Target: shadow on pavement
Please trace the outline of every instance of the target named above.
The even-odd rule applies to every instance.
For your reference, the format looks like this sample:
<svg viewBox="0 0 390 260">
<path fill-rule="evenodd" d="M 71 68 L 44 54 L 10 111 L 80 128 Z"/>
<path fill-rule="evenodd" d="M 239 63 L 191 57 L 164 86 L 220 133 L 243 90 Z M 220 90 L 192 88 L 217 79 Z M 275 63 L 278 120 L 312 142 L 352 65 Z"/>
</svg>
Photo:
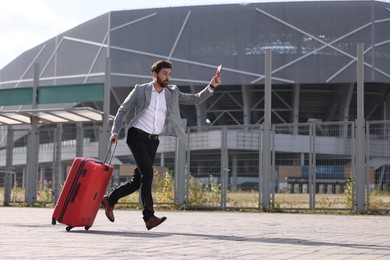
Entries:
<svg viewBox="0 0 390 260">
<path fill-rule="evenodd" d="M 70 232 L 75 233 L 88 234 L 110 236 L 132 237 L 151 238 L 155 238 L 173 236 L 196 237 L 205 239 L 209 239 L 227 241 L 237 241 L 259 243 L 282 244 L 309 246 L 322 246 L 343 247 L 359 249 L 382 250 L 390 250 L 390 246 L 383 246 L 371 244 L 343 243 L 336 243 L 316 241 L 302 239 L 296 238 L 290 238 L 250 237 L 237 236 L 215 235 L 207 234 L 185 233 L 180 233 L 174 232 L 170 233 L 166 232 L 147 232 L 113 231 L 107 231 L 91 230 L 87 231 L 83 230 L 73 230 Z"/>
</svg>

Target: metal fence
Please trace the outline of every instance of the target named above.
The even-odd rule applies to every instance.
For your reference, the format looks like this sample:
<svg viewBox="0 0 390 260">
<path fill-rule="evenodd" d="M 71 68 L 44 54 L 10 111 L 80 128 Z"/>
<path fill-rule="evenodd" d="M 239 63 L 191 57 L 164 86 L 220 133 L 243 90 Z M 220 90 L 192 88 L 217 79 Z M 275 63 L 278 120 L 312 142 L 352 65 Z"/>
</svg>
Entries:
<svg viewBox="0 0 390 260">
<path fill-rule="evenodd" d="M 271 150 L 272 156 L 271 169 L 271 209 L 279 210 L 356 210 L 356 127 L 354 122 L 312 122 L 295 124 L 276 124 L 272 126 L 272 135 Z M 190 139 L 188 154 L 188 181 L 192 186 L 196 181 L 204 186 L 203 198 L 191 191 L 191 187 L 187 187 L 187 207 L 252 208 L 262 208 L 261 201 L 262 192 L 261 187 L 262 174 L 260 149 L 262 145 L 260 136 L 262 129 L 260 125 L 253 126 L 215 127 L 190 128 L 189 133 Z M 390 153 L 390 122 L 384 121 L 377 122 L 367 122 L 366 147 L 365 209 L 389 211 L 390 207 L 390 169 L 389 165 Z"/>
<path fill-rule="evenodd" d="M 190 207 L 249 208 L 259 208 L 259 203 L 260 157 L 259 153 L 260 147 L 260 128 L 257 126 L 201 127 L 189 128 L 189 145 L 187 161 L 188 162 L 187 195 L 187 205 Z M 204 189 L 195 187 L 201 185 Z"/>
<path fill-rule="evenodd" d="M 390 208 L 390 138 L 390 121 L 375 121 L 371 122 L 367 122 L 367 146 L 366 160 L 368 165 L 368 169 L 366 177 L 367 191 L 367 204 L 370 209 L 377 210 L 384 210 L 388 211 Z"/>
<path fill-rule="evenodd" d="M 273 132 L 274 140 L 273 153 L 274 179 L 273 206 L 282 208 L 299 209 L 352 209 L 354 202 L 354 196 L 351 195 L 349 204 L 347 192 L 350 185 L 354 185 L 354 173 L 353 169 L 354 163 L 353 145 L 354 137 L 354 124 L 349 122 L 339 122 L 335 123 L 317 123 L 289 125 L 273 125 Z M 353 186 L 350 191 L 354 191 Z"/>
<path fill-rule="evenodd" d="M 188 208 L 245 209 L 262 209 L 262 187 L 261 144 L 262 125 L 247 125 L 245 126 L 224 126 L 192 127 L 188 128 L 188 143 L 186 156 L 179 150 L 176 138 L 168 137 L 161 137 L 155 165 L 156 172 L 155 195 L 155 204 L 182 205 Z M 354 122 L 311 122 L 296 124 L 272 124 L 271 135 L 271 155 L 270 208 L 274 210 L 356 210 L 356 128 Z M 55 199 L 55 185 L 62 187 L 74 158 L 78 156 L 98 158 L 101 127 L 97 125 L 82 126 L 78 125 L 64 125 L 60 127 L 47 127 L 39 129 L 39 173 L 37 177 L 37 203 L 53 203 Z M 378 121 L 366 122 L 365 179 L 365 210 L 390 211 L 390 121 Z M 0 202 L 23 203 L 27 172 L 26 143 L 29 130 L 21 129 L 13 132 L 15 142 L 13 152 L 12 168 L 5 168 L 7 149 L 0 150 L 0 190 Z M 109 190 L 130 178 L 135 167 L 134 161 L 124 141 L 120 140 L 113 162 L 115 170 Z M 121 203 L 141 203 L 137 192 L 129 198 L 124 198 Z M 179 160 L 185 160 L 185 168 L 177 167 Z M 56 142 L 58 133 L 62 135 L 60 147 Z M 7 190 L 10 197 L 3 197 Z M 5 133 L 2 140 L 7 140 Z"/>
</svg>

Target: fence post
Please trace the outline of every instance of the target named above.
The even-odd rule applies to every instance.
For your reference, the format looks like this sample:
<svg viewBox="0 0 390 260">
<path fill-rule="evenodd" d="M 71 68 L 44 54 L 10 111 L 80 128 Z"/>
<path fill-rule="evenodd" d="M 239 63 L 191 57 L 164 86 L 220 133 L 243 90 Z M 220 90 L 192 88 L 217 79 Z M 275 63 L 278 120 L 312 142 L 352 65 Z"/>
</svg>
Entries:
<svg viewBox="0 0 390 260">
<path fill-rule="evenodd" d="M 221 208 L 224 209 L 226 208 L 227 196 L 228 177 L 230 169 L 228 167 L 228 162 L 227 141 L 227 129 L 224 125 L 224 127 L 222 127 L 222 136 L 221 141 L 222 139 L 221 148 Z"/>
<path fill-rule="evenodd" d="M 356 209 L 358 213 L 364 213 L 365 209 L 365 183 L 366 163 L 365 156 L 366 150 L 365 141 L 365 133 L 364 110 L 364 43 L 358 43 L 357 46 L 357 108 L 356 131 L 356 136 L 357 140 L 356 147 L 356 161 L 357 165 L 356 184 Z"/>
<path fill-rule="evenodd" d="M 190 165 L 191 159 L 191 141 L 190 143 L 191 137 L 191 127 L 188 127 L 187 130 L 187 146 L 188 148 L 186 152 L 186 160 L 185 179 L 185 197 L 184 201 L 185 205 L 183 206 L 187 207 L 189 206 L 190 192 L 190 188 L 191 174 L 190 169 L 191 163 Z"/>
<path fill-rule="evenodd" d="M 316 127 L 317 127 L 314 123 L 310 123 L 309 128 L 310 143 L 309 158 L 309 205 L 311 210 L 315 210 L 315 204 L 316 198 L 315 200 L 316 192 L 316 160 L 315 145 Z"/>
<path fill-rule="evenodd" d="M 268 212 L 270 208 L 270 194 L 271 172 L 271 139 L 271 104 L 272 90 L 271 79 L 272 59 L 271 50 L 266 50 L 265 57 L 265 101 L 263 130 L 262 139 L 262 176 L 262 206 L 264 211 Z"/>
<path fill-rule="evenodd" d="M 185 201 L 185 176 L 186 154 L 186 144 L 181 141 L 177 139 L 176 147 L 175 162 L 175 201 L 179 207 L 180 206 L 183 205 Z M 182 126 L 185 130 L 187 127 L 187 121 L 186 119 L 182 119 Z"/>
</svg>

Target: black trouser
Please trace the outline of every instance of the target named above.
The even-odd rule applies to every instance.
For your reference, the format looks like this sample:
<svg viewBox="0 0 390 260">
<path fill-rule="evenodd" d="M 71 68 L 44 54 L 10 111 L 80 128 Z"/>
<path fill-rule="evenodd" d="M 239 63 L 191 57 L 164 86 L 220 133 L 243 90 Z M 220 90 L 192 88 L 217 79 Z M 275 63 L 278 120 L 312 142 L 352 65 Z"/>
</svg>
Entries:
<svg viewBox="0 0 390 260">
<path fill-rule="evenodd" d="M 154 215 L 152 192 L 153 170 L 153 165 L 157 149 L 159 145 L 159 141 L 158 138 L 152 138 L 142 131 L 132 127 L 128 130 L 127 139 L 126 141 L 134 157 L 137 167 L 131 180 L 124 183 L 111 192 L 109 196 L 109 203 L 112 207 L 117 203 L 119 199 L 133 193 L 134 192 L 141 188 L 141 197 L 143 205 L 143 220 L 148 221 L 150 217 Z"/>
</svg>

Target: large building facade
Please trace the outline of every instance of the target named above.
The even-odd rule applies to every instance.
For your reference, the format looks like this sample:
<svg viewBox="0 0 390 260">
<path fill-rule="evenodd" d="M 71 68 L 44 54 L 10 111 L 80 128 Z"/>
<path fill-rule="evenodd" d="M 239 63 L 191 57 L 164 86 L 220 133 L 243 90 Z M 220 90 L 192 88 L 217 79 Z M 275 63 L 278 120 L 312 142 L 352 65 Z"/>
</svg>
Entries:
<svg viewBox="0 0 390 260">
<path fill-rule="evenodd" d="M 271 51 L 272 112 L 271 117 L 272 124 L 286 125 L 313 122 L 352 122 L 358 117 L 357 100 L 357 46 L 361 43 L 364 47 L 364 120 L 390 120 L 390 4 L 379 1 L 291 1 L 284 2 L 177 7 L 137 10 L 115 11 L 104 14 L 59 35 L 23 53 L 0 71 L 0 90 L 32 87 L 35 79 L 39 78 L 39 88 L 69 85 L 90 86 L 90 82 L 109 86 L 109 96 L 103 100 L 44 104 L 35 108 L 55 108 L 87 107 L 113 115 L 135 84 L 151 81 L 150 67 L 156 60 L 165 59 L 173 62 L 173 75 L 171 83 L 179 86 L 180 90 L 187 93 L 196 93 L 207 85 L 219 64 L 223 64 L 222 85 L 209 100 L 197 106 L 181 106 L 181 112 L 189 127 L 217 127 L 220 133 L 224 133 L 222 126 L 240 127 L 250 125 L 257 131 L 248 144 L 234 146 L 235 155 L 227 155 L 225 161 L 219 154 L 214 161 L 219 163 L 216 171 L 227 168 L 233 168 L 233 175 L 241 174 L 240 166 L 246 171 L 241 178 L 259 178 L 259 159 L 258 130 L 265 117 L 265 53 Z M 298 166 L 302 177 L 309 158 L 307 147 L 292 138 L 288 127 L 286 140 L 275 140 L 276 159 L 281 158 L 288 152 L 292 160 L 280 166 Z M 213 136 L 200 133 L 196 138 L 203 138 L 204 146 L 195 148 L 202 151 L 191 158 L 196 158 L 192 171 L 203 177 L 209 174 L 210 165 L 204 159 L 208 156 L 207 151 L 220 150 L 220 145 Z M 341 143 L 336 138 L 329 150 L 318 156 L 320 166 L 328 159 L 330 165 L 352 166 L 354 156 L 349 146 L 341 152 L 335 147 Z M 161 145 L 157 158 L 161 166 L 175 166 L 175 143 L 171 139 Z M 115 164 L 133 163 L 125 147 L 117 151 Z M 379 152 L 378 157 L 387 157 L 378 161 L 375 170 L 383 169 L 383 174 L 388 168 L 390 155 Z M 63 141 L 76 139 L 77 128 L 63 126 L 64 136 Z M 1 111 L 31 109 L 31 105 L 22 104 L 10 106 L 1 105 Z M 339 128 L 352 130 L 346 135 L 339 134 L 344 130 L 339 130 L 331 136 L 350 138 L 354 127 L 349 123 Z M 240 162 L 239 155 L 251 151 L 252 161 Z M 22 136 L 15 139 L 16 146 L 27 146 L 27 139 Z M 91 142 L 97 142 L 100 138 L 93 130 L 88 137 Z M 40 156 L 39 161 L 50 165 L 52 157 L 46 161 Z M 3 136 L 2 150 L 6 150 L 6 142 Z M 39 71 L 34 71 L 34 64 L 39 64 Z M 55 141 L 47 134 L 48 143 Z M 72 160 L 73 155 L 60 160 Z M 226 167 L 220 166 L 222 160 L 226 163 Z"/>
<path fill-rule="evenodd" d="M 364 43 L 366 119 L 388 119 L 387 105 L 390 76 L 390 37 L 389 33 L 390 17 L 390 4 L 378 1 L 341 1 L 295 2 L 286 2 L 180 7 L 110 12 L 71 29 L 25 52 L 1 70 L 0 89 L 31 86 L 33 78 L 33 63 L 40 63 L 40 85 L 45 86 L 105 82 L 105 61 L 108 56 L 111 60 L 111 100 L 110 113 L 114 115 L 117 108 L 135 84 L 150 81 L 150 66 L 155 60 L 164 59 L 172 61 L 174 66 L 172 82 L 185 92 L 195 92 L 207 84 L 219 64 L 224 64 L 223 85 L 213 99 L 198 107 L 184 107 L 182 111 L 190 126 L 211 124 L 219 125 L 254 124 L 262 122 L 263 114 L 265 50 L 272 49 L 273 122 L 307 122 L 311 117 L 324 121 L 335 121 L 354 120 L 356 116 L 355 92 L 357 43 Z M 101 104 L 84 104 L 102 110 Z"/>
</svg>

